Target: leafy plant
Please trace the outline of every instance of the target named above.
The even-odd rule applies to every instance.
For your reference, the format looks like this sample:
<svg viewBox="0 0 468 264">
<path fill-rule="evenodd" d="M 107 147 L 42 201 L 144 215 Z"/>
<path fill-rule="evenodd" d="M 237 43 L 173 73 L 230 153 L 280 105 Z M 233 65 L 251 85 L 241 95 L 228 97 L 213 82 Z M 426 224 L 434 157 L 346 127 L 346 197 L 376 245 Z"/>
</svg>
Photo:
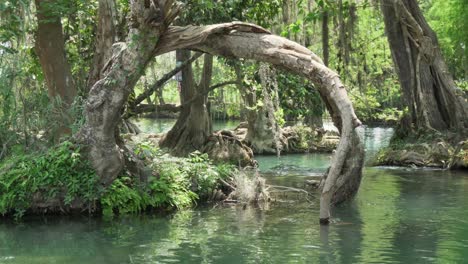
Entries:
<svg viewBox="0 0 468 264">
<path fill-rule="evenodd" d="M 55 199 L 63 199 L 65 206 L 69 205 L 76 200 L 80 200 L 91 205 L 99 197 L 98 179 L 94 171 L 89 165 L 86 160 L 81 157 L 80 146 L 73 144 L 67 140 L 59 145 L 55 146 L 46 153 L 38 153 L 27 155 L 22 155 L 5 162 L 0 169 L 0 214 L 13 213 L 20 218 L 24 212 L 33 206 L 35 202 L 44 202 L 51 201 Z"/>
<path fill-rule="evenodd" d="M 151 209 L 181 209 L 186 208 L 195 204 L 202 199 L 208 199 L 213 190 L 218 186 L 218 180 L 228 177 L 235 169 L 233 166 L 224 164 L 217 165 L 213 165 L 207 155 L 196 152 L 192 153 L 188 158 L 176 158 L 166 154 L 150 143 L 146 142 L 140 142 L 134 148 L 134 152 L 139 158 L 144 159 L 146 164 L 152 168 L 152 176 L 145 182 L 140 182 L 136 179 L 123 174 L 116 179 L 110 187 L 104 194 L 101 199 L 104 214 L 110 216 L 116 213 L 122 214 L 133 213 L 137 213 Z"/>
</svg>

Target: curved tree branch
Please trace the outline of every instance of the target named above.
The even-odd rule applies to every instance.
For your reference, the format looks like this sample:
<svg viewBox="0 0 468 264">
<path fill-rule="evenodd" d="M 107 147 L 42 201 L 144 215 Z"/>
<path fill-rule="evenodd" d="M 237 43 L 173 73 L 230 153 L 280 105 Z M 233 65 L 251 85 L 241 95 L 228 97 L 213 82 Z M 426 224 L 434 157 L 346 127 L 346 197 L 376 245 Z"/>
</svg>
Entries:
<svg viewBox="0 0 468 264">
<path fill-rule="evenodd" d="M 266 29 L 250 24 L 237 22 L 199 27 L 195 26 L 183 27 L 167 27 L 177 15 L 179 8 L 172 0 L 158 2 L 164 4 L 164 20 L 149 24 L 146 21 L 149 11 L 142 0 L 132 0 L 131 5 L 131 18 L 130 31 L 126 45 L 121 45 L 106 68 L 104 77 L 94 85 L 88 98 L 85 112 L 86 122 L 79 135 L 82 141 L 86 142 L 90 149 L 89 153 L 92 163 L 104 186 L 108 186 L 123 168 L 123 157 L 115 138 L 116 129 L 121 118 L 121 111 L 130 93 L 150 60 L 154 56 L 177 49 L 193 49 L 220 56 L 235 58 L 246 58 L 269 63 L 304 76 L 313 82 L 317 88 L 341 134 L 340 142 L 323 186 L 321 200 L 320 219 L 321 223 L 328 223 L 332 204 L 345 201 L 357 192 L 361 179 L 364 151 L 354 127 L 361 124 L 355 113 L 346 91 L 337 74 L 325 66 L 320 58 L 306 48 L 287 39 L 272 35 Z"/>
<path fill-rule="evenodd" d="M 274 65 L 296 73 L 305 77 L 312 81 L 318 89 L 321 96 L 325 102 L 335 124 L 341 132 L 340 142 L 332 161 L 331 166 L 323 184 L 320 215 L 321 223 L 328 223 L 330 215 L 330 207 L 332 203 L 339 203 L 345 201 L 357 192 L 361 178 L 364 152 L 363 147 L 354 128 L 361 124 L 355 113 L 344 86 L 340 80 L 338 75 L 324 65 L 321 59 L 308 49 L 296 43 L 281 37 L 270 34 L 267 30 L 255 25 L 237 22 L 228 23 L 201 27 L 194 26 L 182 27 L 171 27 L 162 38 L 156 50 L 156 54 L 161 54 L 176 49 L 185 48 L 201 51 L 215 55 L 233 58 L 247 58 L 270 63 Z"/>
</svg>

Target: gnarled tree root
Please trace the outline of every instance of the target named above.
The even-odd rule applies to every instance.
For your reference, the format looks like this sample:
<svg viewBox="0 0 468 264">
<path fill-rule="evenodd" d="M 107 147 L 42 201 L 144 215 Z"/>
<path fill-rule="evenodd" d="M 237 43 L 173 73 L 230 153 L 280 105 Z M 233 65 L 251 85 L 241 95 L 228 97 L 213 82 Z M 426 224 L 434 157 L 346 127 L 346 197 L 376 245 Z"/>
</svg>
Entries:
<svg viewBox="0 0 468 264">
<path fill-rule="evenodd" d="M 231 131 L 225 130 L 215 132 L 209 136 L 205 144 L 201 149 L 201 152 L 207 153 L 210 158 L 215 161 L 220 162 L 226 162 L 238 165 L 241 167 L 251 166 L 255 168 L 257 164 L 253 157 L 253 151 L 249 147 L 239 140 L 236 137 Z"/>
</svg>

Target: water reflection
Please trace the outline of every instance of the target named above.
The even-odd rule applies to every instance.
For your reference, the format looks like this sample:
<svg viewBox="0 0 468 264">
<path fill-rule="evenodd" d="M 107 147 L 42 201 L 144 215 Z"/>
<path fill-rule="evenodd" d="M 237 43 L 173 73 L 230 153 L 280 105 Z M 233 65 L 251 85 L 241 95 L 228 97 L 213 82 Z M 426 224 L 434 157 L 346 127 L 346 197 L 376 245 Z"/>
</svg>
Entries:
<svg viewBox="0 0 468 264">
<path fill-rule="evenodd" d="M 310 203 L 302 200 L 286 200 L 273 202 L 269 208 L 243 207 L 206 207 L 184 211 L 168 216 L 123 217 L 109 222 L 86 218 L 74 219 L 37 219 L 20 224 L 0 222 L 0 263 L 167 263 L 171 262 L 242 263 L 400 263 L 453 262 L 458 263 L 468 258 L 468 209 L 466 204 L 468 180 L 467 173 L 452 173 L 444 171 L 402 171 L 371 168 L 366 170 L 362 186 L 355 200 L 334 210 L 334 222 L 327 228 L 322 228 L 317 224 L 318 201 Z"/>
</svg>

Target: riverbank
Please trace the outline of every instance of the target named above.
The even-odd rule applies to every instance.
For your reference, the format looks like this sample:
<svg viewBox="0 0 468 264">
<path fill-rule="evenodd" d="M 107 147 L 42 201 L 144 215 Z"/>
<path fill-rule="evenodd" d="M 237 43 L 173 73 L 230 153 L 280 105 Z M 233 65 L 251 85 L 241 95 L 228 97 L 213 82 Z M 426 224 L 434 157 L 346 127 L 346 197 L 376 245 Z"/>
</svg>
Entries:
<svg viewBox="0 0 468 264">
<path fill-rule="evenodd" d="M 67 141 L 43 153 L 38 153 L 12 158 L 0 164 L 0 215 L 18 219 L 29 214 L 89 214 L 110 216 L 115 215 L 148 211 L 170 211 L 177 209 L 186 208 L 205 201 L 223 200 L 228 198 L 250 203 L 249 198 L 242 196 L 237 188 L 237 181 L 246 181 L 255 189 L 260 182 L 253 176 L 241 172 L 231 165 L 223 164 L 214 164 L 206 154 L 194 153 L 186 158 L 173 157 L 163 152 L 150 142 L 144 141 L 127 145 L 135 155 L 127 159 L 135 159 L 144 164 L 145 171 L 141 171 L 137 174 L 127 167 L 110 186 L 104 188 L 99 185 L 97 177 L 85 158 L 81 156 L 81 147 Z"/>
<path fill-rule="evenodd" d="M 387 166 L 420 167 L 431 167 L 449 169 L 468 169 L 468 140 L 459 141 L 449 140 L 443 137 L 439 137 L 437 138 L 430 138 L 398 140 L 393 140 L 388 147 L 381 149 L 376 156 L 371 162 L 372 165 L 377 166 Z"/>
<path fill-rule="evenodd" d="M 365 168 L 363 182 L 356 198 L 333 212 L 334 221 L 326 228 L 320 227 L 316 218 L 319 213 L 319 204 L 313 195 L 311 203 L 301 195 L 280 197 L 266 206 L 220 206 L 208 205 L 166 214 L 125 215 L 109 219 L 97 217 L 43 217 L 27 218 L 19 224 L 12 221 L 0 221 L 0 263 L 68 263 L 72 264 L 91 263 L 201 263 L 257 263 L 263 260 L 275 263 L 287 263 L 293 261 L 300 263 L 341 263 L 345 260 L 354 263 L 417 263 L 422 259 L 436 259 L 442 263 L 461 263 L 468 258 L 466 247 L 468 228 L 468 191 L 468 174 L 460 171 L 408 169 L 402 168 Z M 259 156 L 260 172 L 269 184 L 302 188 L 305 181 L 325 172 L 330 162 L 329 154 L 292 154 L 280 157 L 272 156 Z"/>
</svg>

